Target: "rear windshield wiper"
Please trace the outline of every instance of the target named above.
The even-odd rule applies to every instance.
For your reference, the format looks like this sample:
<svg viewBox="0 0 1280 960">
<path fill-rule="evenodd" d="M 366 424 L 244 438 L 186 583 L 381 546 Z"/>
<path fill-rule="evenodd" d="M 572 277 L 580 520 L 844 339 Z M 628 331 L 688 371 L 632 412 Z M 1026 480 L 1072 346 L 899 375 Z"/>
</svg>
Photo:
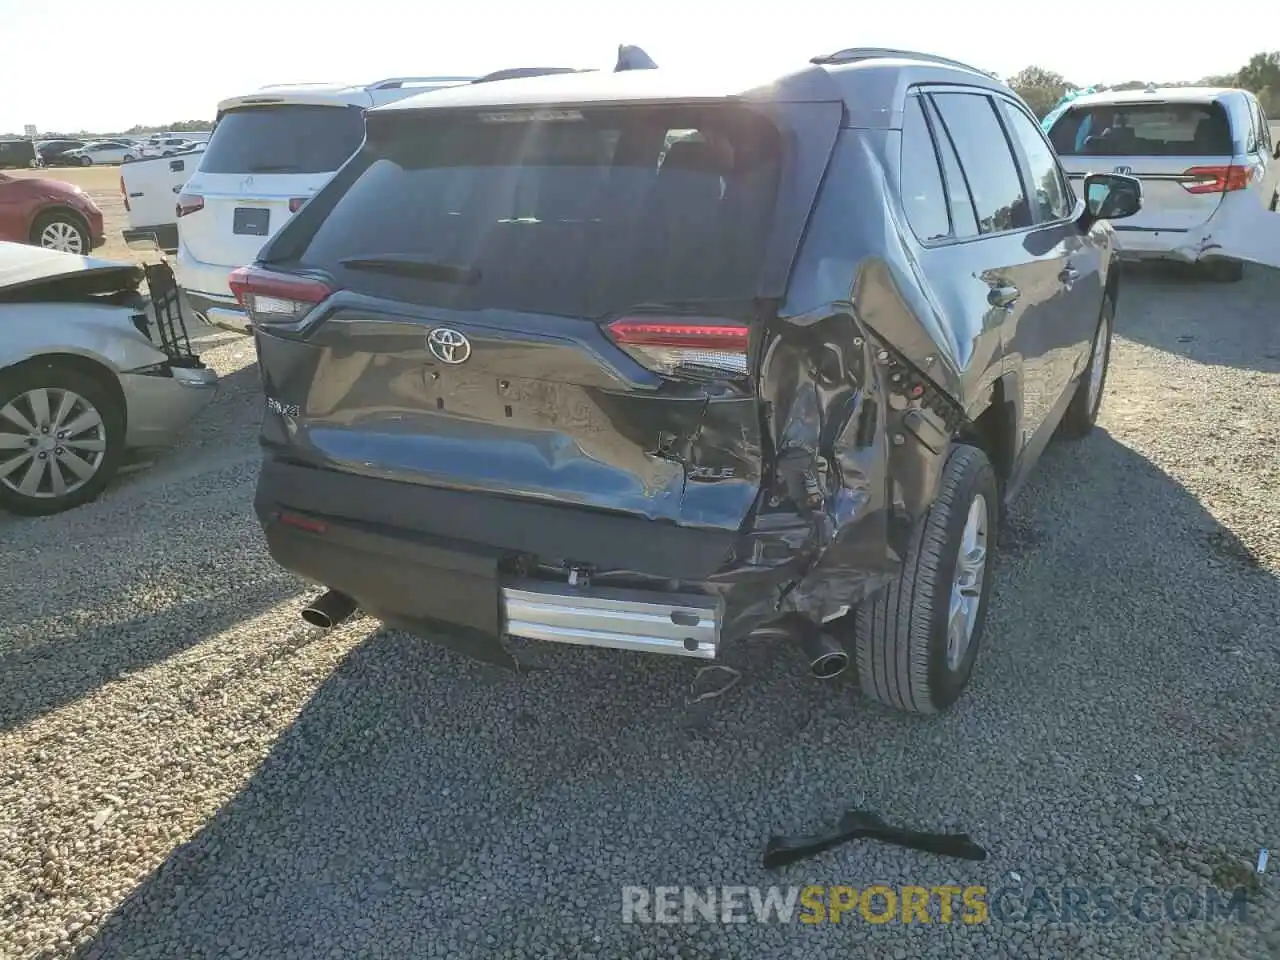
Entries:
<svg viewBox="0 0 1280 960">
<path fill-rule="evenodd" d="M 297 172 L 298 168 L 298 164 L 262 164 L 249 167 L 248 172 L 253 173 L 288 172 Z"/>
<path fill-rule="evenodd" d="M 388 254 L 365 257 L 348 258 L 340 261 L 341 266 L 351 269 L 381 272 L 445 283 L 471 285 L 480 281 L 480 271 L 472 267 L 444 262 L 429 260 L 403 254 Z"/>
</svg>

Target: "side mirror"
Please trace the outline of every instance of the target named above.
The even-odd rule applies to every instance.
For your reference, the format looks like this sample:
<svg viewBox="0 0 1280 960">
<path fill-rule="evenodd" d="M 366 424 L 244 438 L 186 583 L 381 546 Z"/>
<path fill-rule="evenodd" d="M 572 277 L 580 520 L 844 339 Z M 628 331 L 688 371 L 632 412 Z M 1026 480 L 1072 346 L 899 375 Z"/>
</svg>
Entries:
<svg viewBox="0 0 1280 960">
<path fill-rule="evenodd" d="M 1280 159 L 1280 142 L 1277 142 L 1273 155 L 1273 159 Z"/>
<path fill-rule="evenodd" d="M 1142 183 L 1134 177 L 1117 174 L 1090 174 L 1085 177 L 1084 184 L 1087 217 L 1091 220 L 1106 219 L 1110 220 L 1127 218 L 1139 212 L 1143 203 Z"/>
</svg>

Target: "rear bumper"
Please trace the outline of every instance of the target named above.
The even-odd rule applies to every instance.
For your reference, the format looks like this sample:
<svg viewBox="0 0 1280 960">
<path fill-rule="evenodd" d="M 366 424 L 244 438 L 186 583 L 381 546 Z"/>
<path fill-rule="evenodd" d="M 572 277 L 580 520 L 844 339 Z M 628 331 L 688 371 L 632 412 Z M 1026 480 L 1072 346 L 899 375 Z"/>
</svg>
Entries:
<svg viewBox="0 0 1280 960">
<path fill-rule="evenodd" d="M 178 248 L 178 235 L 176 223 L 126 229 L 122 232 L 126 245 L 133 249 L 146 250 L 158 250 L 171 254 L 176 252 Z"/>
<path fill-rule="evenodd" d="M 1199 258 L 1195 245 L 1195 239 L 1202 235 L 1202 229 L 1194 231 L 1182 230 L 1156 230 L 1144 228 L 1126 227 L 1116 223 L 1116 251 L 1120 259 L 1129 262 L 1140 262 L 1158 260 L 1166 260 L 1193 263 Z"/>
<path fill-rule="evenodd" d="M 207 263 L 198 260 L 179 242 L 175 273 L 179 284 L 194 312 L 203 320 L 211 325 L 236 332 L 248 334 L 252 331 L 248 318 L 231 293 L 228 283 L 229 276 L 234 267 Z"/>
<path fill-rule="evenodd" d="M 271 554 L 278 564 L 309 580 L 352 597 L 363 611 L 392 624 L 435 635 L 443 630 L 476 636 L 475 647 L 496 646 L 504 635 L 569 644 L 713 659 L 720 649 L 731 595 L 706 582 L 704 576 L 729 560 L 734 536 L 714 531 L 690 530 L 638 519 L 581 513 L 555 504 L 519 503 L 481 495 L 434 489 L 284 464 L 269 458 L 264 461 L 254 503 Z M 653 572 L 679 584 L 675 590 L 604 586 L 581 587 L 511 573 L 504 559 L 536 546 L 538 555 L 550 559 L 559 545 L 563 556 L 591 556 L 610 568 Z M 359 503 L 362 520 L 342 519 L 342 510 Z"/>
<path fill-rule="evenodd" d="M 194 313 L 203 321 L 217 327 L 249 335 L 252 330 L 247 316 L 232 296 L 217 295 L 188 289 L 183 292 Z"/>
<path fill-rule="evenodd" d="M 216 395 L 218 387 L 217 374 L 209 369 L 174 368 L 172 377 L 125 373 L 120 376 L 120 383 L 126 400 L 127 420 L 126 446 L 133 448 L 167 445 Z"/>
</svg>

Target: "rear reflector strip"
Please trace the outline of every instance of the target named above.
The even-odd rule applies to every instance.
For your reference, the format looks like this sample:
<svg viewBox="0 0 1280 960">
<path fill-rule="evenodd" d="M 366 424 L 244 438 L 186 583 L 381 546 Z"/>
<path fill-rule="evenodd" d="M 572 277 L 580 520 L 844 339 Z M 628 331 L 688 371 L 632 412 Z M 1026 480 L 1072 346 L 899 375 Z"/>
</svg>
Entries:
<svg viewBox="0 0 1280 960">
<path fill-rule="evenodd" d="M 328 531 L 327 524 L 321 521 L 290 512 L 282 511 L 277 514 L 277 520 L 283 525 L 311 533 L 323 535 Z"/>
</svg>

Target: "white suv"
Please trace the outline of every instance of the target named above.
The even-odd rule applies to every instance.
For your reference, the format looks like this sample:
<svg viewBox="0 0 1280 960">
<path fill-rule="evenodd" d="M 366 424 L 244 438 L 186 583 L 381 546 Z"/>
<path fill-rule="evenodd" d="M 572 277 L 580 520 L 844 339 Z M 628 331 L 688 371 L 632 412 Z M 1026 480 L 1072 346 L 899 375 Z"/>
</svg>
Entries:
<svg viewBox="0 0 1280 960">
<path fill-rule="evenodd" d="M 1275 226 L 1258 212 L 1277 209 L 1278 151 L 1266 116 L 1254 94 L 1240 89 L 1150 87 L 1145 90 L 1091 94 L 1077 98 L 1050 126 L 1049 137 L 1076 186 L 1090 172 L 1113 172 L 1133 175 L 1143 182 L 1144 201 L 1140 214 L 1115 225 L 1120 254 L 1128 258 L 1156 258 L 1203 264 L 1212 275 L 1223 280 L 1238 280 L 1243 270 L 1239 259 L 1223 259 L 1224 252 L 1235 252 L 1263 229 L 1273 234 Z"/>
<path fill-rule="evenodd" d="M 392 78 L 363 86 L 296 84 L 265 87 L 253 93 L 220 102 L 213 132 L 198 168 L 177 197 L 178 235 L 177 278 L 195 312 L 212 325 L 248 333 L 248 321 L 228 287 L 228 275 L 236 268 L 252 262 L 265 244 L 361 145 L 364 137 L 364 114 L 366 109 L 426 91 L 473 81 L 471 77 Z"/>
</svg>

